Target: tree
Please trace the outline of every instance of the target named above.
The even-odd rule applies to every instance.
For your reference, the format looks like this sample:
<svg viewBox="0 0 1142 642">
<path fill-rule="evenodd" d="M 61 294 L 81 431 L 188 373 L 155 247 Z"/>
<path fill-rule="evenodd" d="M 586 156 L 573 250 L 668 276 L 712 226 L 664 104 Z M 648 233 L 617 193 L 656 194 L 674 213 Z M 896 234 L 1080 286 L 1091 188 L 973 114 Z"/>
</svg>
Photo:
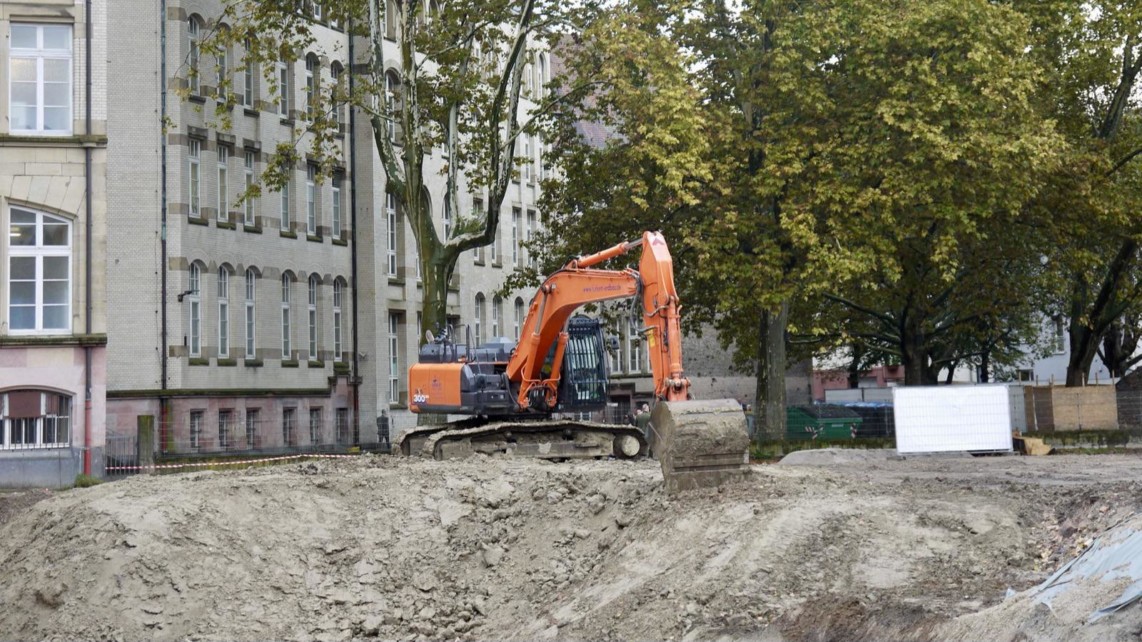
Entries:
<svg viewBox="0 0 1142 642">
<path fill-rule="evenodd" d="M 544 48 L 553 30 L 573 17 L 560 3 L 535 0 L 458 0 L 440 3 L 402 0 L 322 0 L 323 19 L 344 26 L 360 45 L 347 81 L 320 89 L 296 129 L 293 144 L 280 145 L 262 177 L 262 185 L 276 190 L 285 184 L 304 147 L 328 175 L 340 151 L 335 141 L 341 104 L 360 112 L 371 129 L 384 174 L 386 190 L 393 194 L 408 218 L 415 239 L 424 286 L 423 321 L 428 329 L 445 325 L 447 287 L 461 253 L 491 243 L 495 238 L 503 202 L 518 160 L 515 151 L 518 136 L 536 126 L 551 105 L 542 101 L 525 114 L 520 90 L 535 51 Z M 214 30 L 202 43 L 201 52 L 214 55 L 241 46 L 243 63 L 261 64 L 265 81 L 278 92 L 274 68 L 280 61 L 292 61 L 317 42 L 314 3 L 291 0 L 226 0 L 224 13 L 218 23 L 228 27 Z M 426 159 L 437 151 L 445 160 L 444 218 L 455 222 L 448 236 L 438 233 L 425 199 Z M 466 193 L 482 194 L 484 209 L 471 213 L 461 204 Z M 399 74 L 386 67 L 386 56 L 399 60 Z M 228 103 L 222 95 L 217 114 L 223 114 Z"/>
<path fill-rule="evenodd" d="M 784 377 L 790 335 L 851 337 L 819 323 L 832 317 L 811 312 L 827 293 L 860 306 L 845 291 L 921 297 L 949 297 L 977 264 L 964 262 L 1018 222 L 1022 204 L 1036 194 L 1044 167 L 1052 165 L 1055 137 L 1032 107 L 1035 70 L 1026 54 L 1027 22 L 1007 8 L 980 0 L 943 0 L 939 2 L 746 2 L 739 12 L 716 0 L 683 7 L 641 8 L 600 58 L 593 46 L 580 64 L 642 81 L 607 84 L 585 113 L 613 130 L 610 142 L 599 148 L 585 143 L 563 146 L 567 181 L 552 193 L 566 214 L 559 227 L 578 239 L 615 234 L 624 227 L 660 227 L 679 237 L 680 280 L 690 322 L 714 322 L 724 343 L 733 343 L 756 371 L 758 424 L 779 433 L 784 425 Z M 918 382 L 930 379 L 933 345 L 923 346 L 924 325 L 945 311 L 931 304 L 927 320 L 910 313 L 901 325 L 895 349 L 912 364 Z M 993 334 L 1004 330 L 965 313 L 954 327 Z M 668 106 L 655 103 L 659 85 L 688 84 L 694 88 L 671 96 Z M 1002 267 L 990 266 L 974 283 L 995 282 Z M 862 305 L 876 315 L 895 309 L 883 300 Z M 807 304 L 791 324 L 789 309 Z"/>
<path fill-rule="evenodd" d="M 1142 97 L 1138 89 L 1142 63 L 1142 8 L 1137 2 L 1056 0 L 1048 2 L 1020 1 L 1012 5 L 1031 19 L 1035 38 L 1031 51 L 1044 71 L 1038 92 L 1040 108 L 1065 138 L 1064 158 L 1046 191 L 1027 205 L 1038 210 L 1054 235 L 1045 250 L 1061 284 L 1055 306 L 1068 320 L 1069 360 L 1067 370 L 1067 386 L 1085 385 L 1100 343 L 1109 345 L 1107 357 L 1122 364 L 1113 352 L 1126 312 L 1136 308 L 1142 294 L 1142 281 L 1136 276 L 1140 267 L 1139 243 L 1142 239 L 1142 220 L 1137 216 L 1142 204 Z"/>
</svg>

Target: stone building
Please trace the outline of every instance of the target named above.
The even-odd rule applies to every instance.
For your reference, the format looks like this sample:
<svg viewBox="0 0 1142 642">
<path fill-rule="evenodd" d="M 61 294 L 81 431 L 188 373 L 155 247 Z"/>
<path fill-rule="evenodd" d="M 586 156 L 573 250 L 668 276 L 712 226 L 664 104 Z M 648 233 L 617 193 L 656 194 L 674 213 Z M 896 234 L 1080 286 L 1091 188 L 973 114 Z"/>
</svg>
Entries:
<svg viewBox="0 0 1142 642">
<path fill-rule="evenodd" d="M 109 88 L 111 146 L 108 175 L 111 217 L 108 270 L 111 335 L 108 345 L 108 427 L 115 435 L 133 435 L 140 415 L 156 417 L 162 452 L 189 453 L 234 450 L 276 451 L 343 446 L 384 446 L 397 430 L 416 421 L 407 411 L 407 369 L 417 356 L 422 296 L 410 224 L 389 195 L 367 120 L 342 111 L 341 164 L 330 181 L 315 180 L 315 168 L 304 162 L 295 167 L 291 187 L 239 205 L 238 194 L 261 175 L 270 152 L 304 127 L 308 92 L 325 83 L 344 82 L 356 44 L 341 27 L 314 15 L 316 42 L 272 70 L 283 93 L 267 88 L 261 67 L 244 63 L 241 50 L 228 51 L 224 57 L 206 56 L 194 44 L 208 29 L 221 28 L 222 2 L 211 0 L 117 0 L 111 5 L 110 61 L 116 80 Z M 531 156 L 505 203 L 499 242 L 463 258 L 449 296 L 449 313 L 461 330 L 470 325 L 476 338 L 514 334 L 526 295 L 499 300 L 494 294 L 512 268 L 524 265 L 522 242 L 537 228 L 538 145 L 525 138 L 521 152 Z M 452 223 L 443 219 L 444 177 L 438 174 L 443 160 L 437 154 L 426 163 L 429 195 L 439 232 L 447 234 Z M 219 86 L 238 97 L 227 128 L 214 116 Z M 393 75 L 400 68 L 398 44 L 390 37 L 384 44 Z M 530 69 L 529 93 L 542 83 L 544 60 L 537 58 Z M 482 196 L 473 193 L 464 200 L 476 204 Z M 189 90 L 186 101 L 175 89 Z"/>
<path fill-rule="evenodd" d="M 0 6 L 0 74 L 4 87 L 0 94 L 0 222 L 6 231 L 0 239 L 0 412 L 0 487 L 69 485 L 78 473 L 101 474 L 103 457 L 106 356 L 105 265 L 107 221 L 106 53 L 104 48 L 107 0 L 5 0 Z"/>
</svg>

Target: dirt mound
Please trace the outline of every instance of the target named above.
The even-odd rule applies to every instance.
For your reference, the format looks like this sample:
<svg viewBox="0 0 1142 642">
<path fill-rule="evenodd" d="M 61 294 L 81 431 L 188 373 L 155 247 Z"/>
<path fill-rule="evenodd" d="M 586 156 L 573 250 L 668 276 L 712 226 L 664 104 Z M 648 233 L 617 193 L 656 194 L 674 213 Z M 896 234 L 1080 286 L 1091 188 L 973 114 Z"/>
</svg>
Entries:
<svg viewBox="0 0 1142 642">
<path fill-rule="evenodd" d="M 893 451 L 876 449 L 872 450 L 849 449 L 843 448 L 825 448 L 819 449 L 796 451 L 784 456 L 778 463 L 782 465 L 801 465 L 830 466 L 839 464 L 856 463 L 875 461 L 885 461 L 895 454 Z"/>
<path fill-rule="evenodd" d="M 348 461 L 326 461 L 244 471 L 138 478 L 55 495 L 0 526 L 0 638 L 31 639 L 566 639 L 838 639 L 931 638 L 936 626 L 1002 602 L 1008 586 L 1023 591 L 1044 580 L 1058 530 L 1057 507 L 1082 504 L 1091 487 L 1013 481 L 1026 472 L 1010 459 L 940 461 L 934 478 L 921 478 L 925 463 L 884 461 L 868 467 L 755 467 L 748 481 L 730 487 L 666 497 L 654 462 L 606 461 L 562 464 L 482 458 L 459 462 L 414 461 L 368 456 Z M 1102 458 L 1098 496 L 1136 496 L 1140 460 Z M 1085 476 L 1090 462 L 1051 458 Z"/>
</svg>

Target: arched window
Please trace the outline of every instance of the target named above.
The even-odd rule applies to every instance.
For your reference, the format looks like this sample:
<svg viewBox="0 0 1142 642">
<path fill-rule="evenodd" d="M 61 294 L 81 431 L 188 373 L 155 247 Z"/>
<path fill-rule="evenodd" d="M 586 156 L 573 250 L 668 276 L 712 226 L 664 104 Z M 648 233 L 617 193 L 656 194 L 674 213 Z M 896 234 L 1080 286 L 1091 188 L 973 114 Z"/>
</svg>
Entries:
<svg viewBox="0 0 1142 642">
<path fill-rule="evenodd" d="M 71 421 L 72 397 L 49 391 L 26 389 L 0 392 L 0 450 L 38 448 L 69 447 L 71 442 Z"/>
<path fill-rule="evenodd" d="M 343 352 L 343 318 L 342 313 L 344 294 L 344 281 L 339 277 L 334 281 L 333 288 L 333 327 L 334 361 L 342 361 L 344 357 Z"/>
<path fill-rule="evenodd" d="M 189 316 L 189 352 L 191 357 L 201 357 L 201 267 L 197 262 L 190 265 L 188 284 Z"/>
<path fill-rule="evenodd" d="M 217 297 L 218 307 L 218 359 L 229 359 L 230 340 L 229 329 L 229 296 L 230 268 L 224 265 L 219 268 Z"/>
<path fill-rule="evenodd" d="M 521 340 L 521 332 L 524 319 L 524 303 L 522 299 L 517 297 L 514 304 L 514 329 L 517 342 Z"/>
<path fill-rule="evenodd" d="M 247 268 L 245 276 L 245 359 L 256 359 L 256 286 L 257 274 L 254 268 Z"/>
<path fill-rule="evenodd" d="M 216 55 L 217 85 L 216 93 L 219 101 L 224 103 L 228 98 L 232 89 L 231 84 L 229 62 L 229 52 L 228 45 L 223 44 L 229 42 L 229 38 L 228 34 L 223 34 L 219 41 L 222 45 Z M 227 32 L 229 28 L 225 25 L 220 25 L 219 31 Z"/>
<path fill-rule="evenodd" d="M 541 98 L 545 96 L 546 92 L 546 85 L 549 80 L 548 71 L 548 63 L 546 55 L 541 53 L 538 57 L 537 82 L 538 85 L 536 95 Z"/>
<path fill-rule="evenodd" d="M 280 60 L 277 64 L 278 86 L 279 95 L 278 100 L 279 115 L 285 118 L 289 118 L 291 105 L 290 94 L 292 90 L 292 84 L 290 81 L 290 67 L 288 62 L 284 60 Z"/>
<path fill-rule="evenodd" d="M 189 17 L 187 28 L 189 44 L 188 45 L 188 78 L 189 88 L 192 94 L 199 94 L 201 89 L 200 82 L 200 60 L 201 56 L 200 49 L 201 26 L 199 16 L 193 15 Z"/>
<path fill-rule="evenodd" d="M 385 5 L 385 37 L 391 40 L 395 40 L 397 36 L 399 15 L 397 7 L 396 0 L 386 0 Z"/>
<path fill-rule="evenodd" d="M 393 192 L 387 191 L 385 195 L 385 208 L 387 223 L 387 276 L 398 277 L 398 247 L 399 249 L 398 238 L 399 223 L 397 197 Z"/>
<path fill-rule="evenodd" d="M 281 342 L 282 356 L 283 360 L 287 360 L 291 359 L 292 354 L 291 347 L 291 324 L 290 320 L 291 306 L 291 295 L 290 290 L 292 286 L 293 278 L 288 271 L 281 276 Z"/>
<path fill-rule="evenodd" d="M 497 296 L 493 297 L 491 324 L 491 338 L 494 339 L 500 337 L 503 323 L 503 306 L 501 297 Z"/>
<path fill-rule="evenodd" d="M 474 336 L 476 345 L 482 345 L 484 342 L 483 332 L 486 300 L 482 293 L 477 293 L 475 297 L 474 322 Z"/>
<path fill-rule="evenodd" d="M 9 291 L 8 328 L 14 334 L 24 334 L 69 331 L 71 327 L 71 223 L 66 219 L 14 206 L 10 210 L 8 287 Z"/>
<path fill-rule="evenodd" d="M 308 280 L 308 294 L 307 301 L 308 323 L 308 357 L 310 361 L 314 361 L 318 360 L 318 314 L 319 286 L 320 280 L 316 274 L 312 274 Z"/>
</svg>

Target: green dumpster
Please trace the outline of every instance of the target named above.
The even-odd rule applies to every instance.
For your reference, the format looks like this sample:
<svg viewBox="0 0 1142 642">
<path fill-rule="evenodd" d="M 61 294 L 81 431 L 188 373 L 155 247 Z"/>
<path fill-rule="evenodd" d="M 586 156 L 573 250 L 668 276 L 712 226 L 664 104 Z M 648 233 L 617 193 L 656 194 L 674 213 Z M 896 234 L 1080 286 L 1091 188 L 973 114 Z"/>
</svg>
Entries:
<svg viewBox="0 0 1142 642">
<path fill-rule="evenodd" d="M 841 440 L 854 438 L 862 423 L 862 417 L 852 410 L 843 406 L 827 404 L 815 404 L 809 405 L 791 406 L 787 408 L 787 438 L 791 440 Z"/>
</svg>

